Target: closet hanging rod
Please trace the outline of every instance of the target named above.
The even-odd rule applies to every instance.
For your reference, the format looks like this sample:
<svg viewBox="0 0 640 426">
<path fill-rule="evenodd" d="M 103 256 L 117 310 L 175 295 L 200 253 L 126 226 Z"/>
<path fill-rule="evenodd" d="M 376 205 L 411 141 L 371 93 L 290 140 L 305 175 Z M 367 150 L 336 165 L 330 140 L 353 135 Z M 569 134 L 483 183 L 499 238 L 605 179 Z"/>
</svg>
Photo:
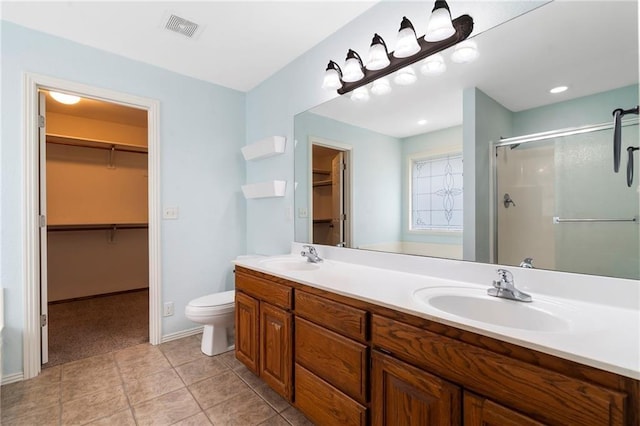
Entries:
<svg viewBox="0 0 640 426">
<path fill-rule="evenodd" d="M 514 137 L 504 138 L 494 144 L 495 147 L 507 146 L 545 140 L 565 136 L 569 136 L 577 134 L 588 133 L 601 130 L 613 129 L 614 125 L 611 123 L 601 123 L 601 124 L 576 127 L 561 129 L 550 131 L 537 133 Z M 638 125 L 640 121 L 638 118 L 634 118 L 626 120 L 622 120 L 622 126 Z"/>
<path fill-rule="evenodd" d="M 603 222 L 633 222 L 637 223 L 639 220 L 638 216 L 631 218 L 610 218 L 612 219 L 604 218 L 562 218 L 555 216 L 557 217 L 553 217 L 553 224 L 564 223 L 575 223 L 584 222 L 588 223 Z"/>
<path fill-rule="evenodd" d="M 57 231 L 80 231 L 103 230 L 109 230 L 140 229 L 148 229 L 148 224 L 96 224 L 94 225 L 49 225 L 47 228 L 48 231 L 56 232 Z"/>
<path fill-rule="evenodd" d="M 63 136 L 52 134 L 46 134 L 46 142 L 49 144 L 53 144 L 69 146 L 92 148 L 106 150 L 110 150 L 114 149 L 118 151 L 144 154 L 148 154 L 148 147 L 142 146 L 128 145 L 116 142 L 84 139 Z"/>
</svg>

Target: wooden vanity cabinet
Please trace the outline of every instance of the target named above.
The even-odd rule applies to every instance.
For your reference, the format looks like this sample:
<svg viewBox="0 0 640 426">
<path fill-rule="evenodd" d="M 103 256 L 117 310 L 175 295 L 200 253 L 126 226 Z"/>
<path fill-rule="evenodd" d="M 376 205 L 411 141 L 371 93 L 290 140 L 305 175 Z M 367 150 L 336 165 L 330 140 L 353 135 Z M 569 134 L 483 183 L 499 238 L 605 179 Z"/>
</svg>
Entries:
<svg viewBox="0 0 640 426">
<path fill-rule="evenodd" d="M 544 424 L 536 421 L 519 413 L 507 408 L 492 401 L 465 391 L 463 397 L 463 421 L 465 426 L 544 426 Z"/>
<path fill-rule="evenodd" d="M 244 273 L 236 268 L 236 337 L 235 352 L 238 359 L 288 401 L 292 401 L 293 380 L 292 351 L 292 316 L 291 312 L 293 288 L 287 286 L 263 277 L 259 277 Z"/>
<path fill-rule="evenodd" d="M 366 341 L 367 335 L 368 313 L 363 310 L 296 289 L 295 298 L 295 405 L 317 424 L 328 425 L 337 424 L 366 425 L 368 420 L 369 386 L 369 347 Z"/>
</svg>

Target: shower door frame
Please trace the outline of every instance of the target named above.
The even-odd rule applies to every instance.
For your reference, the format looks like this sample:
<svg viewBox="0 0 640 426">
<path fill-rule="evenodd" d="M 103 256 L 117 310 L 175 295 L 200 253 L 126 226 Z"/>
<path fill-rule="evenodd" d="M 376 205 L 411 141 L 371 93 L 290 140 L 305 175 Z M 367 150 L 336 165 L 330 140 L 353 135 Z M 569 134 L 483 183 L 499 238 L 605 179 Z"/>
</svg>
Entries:
<svg viewBox="0 0 640 426">
<path fill-rule="evenodd" d="M 615 127 L 613 122 L 567 128 L 501 139 L 497 142 L 491 142 L 492 145 L 490 158 L 492 171 L 491 173 L 490 204 L 491 225 L 492 229 L 491 254 L 491 263 L 498 263 L 498 204 L 501 200 L 497 195 L 498 187 L 497 164 L 497 149 L 501 147 L 511 146 L 542 141 L 555 138 L 612 129 Z M 640 124 L 640 118 L 634 118 L 621 121 L 622 127 Z"/>
</svg>

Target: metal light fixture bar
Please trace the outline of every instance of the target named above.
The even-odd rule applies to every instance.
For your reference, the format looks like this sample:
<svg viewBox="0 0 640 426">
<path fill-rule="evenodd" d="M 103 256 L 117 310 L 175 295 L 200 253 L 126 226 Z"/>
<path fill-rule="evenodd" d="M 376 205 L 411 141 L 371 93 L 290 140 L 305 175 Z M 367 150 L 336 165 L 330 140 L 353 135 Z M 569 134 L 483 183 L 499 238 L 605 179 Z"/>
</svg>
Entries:
<svg viewBox="0 0 640 426">
<path fill-rule="evenodd" d="M 437 42 L 426 42 L 423 37 L 418 37 L 418 42 L 420 47 L 420 51 L 414 55 L 404 58 L 397 58 L 393 56 L 393 52 L 389 52 L 389 56 L 390 64 L 383 69 L 371 71 L 363 67 L 364 77 L 356 82 L 343 82 L 343 86 L 336 91 L 341 95 L 348 93 L 377 79 L 390 74 L 418 61 L 448 48 L 468 38 L 473 29 L 473 19 L 468 15 L 463 15 L 451 21 L 455 30 L 455 34 L 448 38 Z"/>
</svg>

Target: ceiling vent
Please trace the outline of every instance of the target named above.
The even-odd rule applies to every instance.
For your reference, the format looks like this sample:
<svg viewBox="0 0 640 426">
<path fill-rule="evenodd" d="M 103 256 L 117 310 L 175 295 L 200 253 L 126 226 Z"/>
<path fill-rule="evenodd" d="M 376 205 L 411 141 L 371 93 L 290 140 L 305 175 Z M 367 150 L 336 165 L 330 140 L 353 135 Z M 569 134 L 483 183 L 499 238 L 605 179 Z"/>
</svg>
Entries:
<svg viewBox="0 0 640 426">
<path fill-rule="evenodd" d="M 199 27 L 199 25 L 193 22 L 175 15 L 171 14 L 168 19 L 166 23 L 165 28 L 172 31 L 183 35 L 187 37 L 192 38 L 197 31 Z"/>
</svg>

